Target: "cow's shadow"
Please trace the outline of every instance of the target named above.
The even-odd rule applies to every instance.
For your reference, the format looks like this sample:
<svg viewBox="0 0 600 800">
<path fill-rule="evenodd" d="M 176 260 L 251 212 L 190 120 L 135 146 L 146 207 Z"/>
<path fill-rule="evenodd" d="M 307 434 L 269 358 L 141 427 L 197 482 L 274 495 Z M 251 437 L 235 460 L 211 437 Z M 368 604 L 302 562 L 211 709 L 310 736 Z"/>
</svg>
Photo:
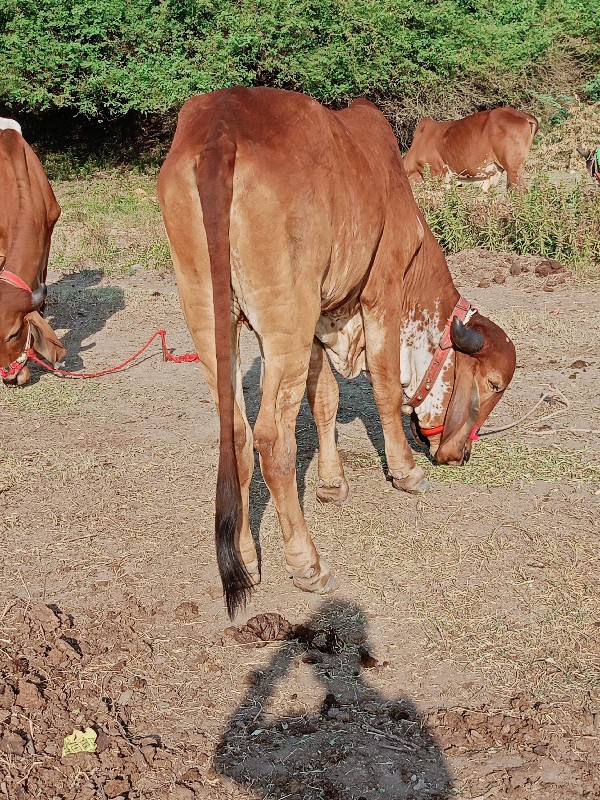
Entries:
<svg viewBox="0 0 600 800">
<path fill-rule="evenodd" d="M 340 391 L 340 401 L 336 423 L 350 423 L 357 419 L 363 424 L 374 450 L 373 455 L 366 454 L 367 466 L 380 469 L 382 485 L 389 477 L 385 456 L 383 432 L 371 385 L 365 376 L 361 374 L 357 378 L 346 380 L 334 372 Z M 313 458 L 318 450 L 318 437 L 316 427 L 305 395 L 302 402 L 296 424 L 297 454 L 297 479 L 300 502 L 304 504 L 307 472 Z M 244 375 L 243 384 L 248 419 L 253 428 L 259 410 L 261 398 L 260 391 L 261 357 L 257 357 Z M 250 506 L 251 526 L 256 538 L 269 498 L 269 492 L 262 478 L 257 455 L 250 492 L 251 496 Z M 365 453 L 353 453 L 351 439 L 345 439 L 342 432 L 339 442 L 342 460 L 345 465 L 359 459 L 364 467 Z M 424 454 L 429 457 L 427 448 L 413 436 L 409 418 L 403 417 L 403 428 L 411 449 L 416 453 Z"/>
<path fill-rule="evenodd" d="M 108 320 L 113 314 L 125 308 L 124 290 L 116 286 L 100 286 L 103 276 L 102 270 L 82 270 L 81 272 L 64 275 L 56 282 L 49 285 L 46 306 L 44 315 L 55 330 L 60 331 L 60 339 L 68 351 L 60 366 L 70 371 L 81 371 L 84 367 L 82 353 L 95 348 L 95 341 L 83 343 L 104 328 Z M 32 383 L 36 383 L 44 372 L 40 369 L 32 369 Z M 61 332 L 66 329 L 66 333 Z"/>
<path fill-rule="evenodd" d="M 424 719 L 409 698 L 401 697 L 388 702 L 369 684 L 366 676 L 370 667 L 377 667 L 366 637 L 366 617 L 359 605 L 342 601 L 327 601 L 308 624 L 308 631 L 319 631 L 311 648 L 294 641 L 285 642 L 267 665 L 249 675 L 250 688 L 229 721 L 217 746 L 214 761 L 215 769 L 230 781 L 251 791 L 261 798 L 302 798 L 306 800 L 370 800 L 378 798 L 443 800 L 452 796 L 452 779 L 444 758 Z"/>
</svg>

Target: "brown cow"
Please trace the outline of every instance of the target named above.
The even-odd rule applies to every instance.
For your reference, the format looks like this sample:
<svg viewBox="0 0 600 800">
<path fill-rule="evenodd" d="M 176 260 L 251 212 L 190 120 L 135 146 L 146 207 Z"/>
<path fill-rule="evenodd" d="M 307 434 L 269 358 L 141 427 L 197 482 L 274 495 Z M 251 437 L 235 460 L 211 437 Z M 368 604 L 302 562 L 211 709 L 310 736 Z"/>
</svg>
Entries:
<svg viewBox="0 0 600 800">
<path fill-rule="evenodd" d="M 478 183 L 485 192 L 499 183 L 502 172 L 506 171 L 508 188 L 515 187 L 525 188 L 521 174 L 532 143 L 539 126 L 536 117 L 509 107 L 505 107 L 477 113 L 455 121 L 437 121 L 429 117 L 422 118 L 416 128 L 412 144 L 404 158 L 404 165 L 410 181 L 421 183 L 427 164 L 433 177 L 444 176 L 449 180 L 456 175 L 459 184 Z"/>
<path fill-rule="evenodd" d="M 439 464 L 461 464 L 470 456 L 472 431 L 482 424 L 505 391 L 515 368 L 515 348 L 501 328 L 469 308 L 454 286 L 442 252 L 415 203 L 392 130 L 375 105 L 360 99 L 343 111 L 331 112 L 309 97 L 276 89 L 238 87 L 192 98 L 182 108 L 172 146 L 159 175 L 158 194 L 172 254 L 182 307 L 220 415 L 220 445 L 215 524 L 217 556 L 228 608 L 232 616 L 261 576 L 249 520 L 249 490 L 253 467 L 253 444 L 259 452 L 262 472 L 271 493 L 282 527 L 287 568 L 298 588 L 324 593 L 334 586 L 331 570 L 316 550 L 302 513 L 297 491 L 295 423 L 305 387 L 319 435 L 319 499 L 343 502 L 349 491 L 334 434 L 339 392 L 329 362 L 346 378 L 368 372 L 381 418 L 388 467 L 395 487 L 416 493 L 429 487 L 421 468 L 416 465 L 402 427 L 401 410 L 410 401 Z M 246 418 L 239 353 L 239 331 L 245 321 L 256 331 L 263 358 L 262 402 L 253 433 Z M 434 354 L 443 364 L 436 378 L 428 368 Z M 440 359 L 439 338 L 450 358 Z"/>
<path fill-rule="evenodd" d="M 30 376 L 26 363 L 29 345 L 54 364 L 67 352 L 42 314 L 46 293 L 45 282 L 52 230 L 60 214 L 60 209 L 40 162 L 20 133 L 18 124 L 11 120 L 3 120 L 0 126 L 0 375 L 5 383 L 22 385 L 27 382 Z"/>
</svg>

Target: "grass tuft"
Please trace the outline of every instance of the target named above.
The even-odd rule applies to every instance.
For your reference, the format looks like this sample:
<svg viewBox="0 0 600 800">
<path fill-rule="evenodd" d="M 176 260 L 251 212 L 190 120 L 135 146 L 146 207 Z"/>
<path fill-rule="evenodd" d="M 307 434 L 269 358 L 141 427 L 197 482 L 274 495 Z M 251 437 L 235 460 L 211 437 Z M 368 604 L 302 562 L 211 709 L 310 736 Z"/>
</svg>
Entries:
<svg viewBox="0 0 600 800">
<path fill-rule="evenodd" d="M 139 270 L 170 270 L 171 264 L 167 240 L 163 227 L 155 187 L 155 176 L 138 174 L 133 171 L 125 174 L 114 172 L 101 173 L 81 181 L 71 181 L 58 185 L 56 192 L 63 213 L 56 227 L 52 242 L 52 268 L 68 273 L 91 268 L 100 268 L 106 276 L 132 275 Z"/>
<path fill-rule="evenodd" d="M 446 191 L 438 179 L 429 179 L 414 188 L 415 196 L 440 244 L 448 255 L 462 250 L 482 247 L 492 251 L 505 251 L 554 258 L 582 274 L 595 275 L 600 268 L 600 253 L 596 244 L 600 238 L 600 192 L 581 184 L 570 187 L 551 184 L 544 175 L 533 179 L 528 193 L 513 193 L 504 197 L 492 192 L 484 195 L 478 187 L 459 187 L 452 185 Z"/>
</svg>

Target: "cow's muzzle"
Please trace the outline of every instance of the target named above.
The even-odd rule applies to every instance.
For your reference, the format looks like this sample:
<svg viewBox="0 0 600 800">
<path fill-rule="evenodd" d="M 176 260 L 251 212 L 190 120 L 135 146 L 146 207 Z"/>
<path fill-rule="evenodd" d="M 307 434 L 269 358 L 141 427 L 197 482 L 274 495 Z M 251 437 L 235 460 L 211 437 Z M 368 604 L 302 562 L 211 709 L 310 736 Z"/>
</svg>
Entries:
<svg viewBox="0 0 600 800">
<path fill-rule="evenodd" d="M 6 385 L 22 385 L 28 381 L 30 377 L 30 372 L 26 365 L 28 358 L 28 351 L 31 345 L 32 339 L 32 333 L 30 325 L 24 350 L 19 357 L 12 362 L 6 367 L 0 367 L 0 377 Z"/>
<path fill-rule="evenodd" d="M 473 442 L 479 441 L 478 432 L 478 428 L 476 425 L 470 433 L 468 438 L 462 445 L 458 444 L 454 447 L 446 445 L 441 449 L 441 434 L 438 440 L 436 428 L 436 438 L 434 442 L 430 442 L 430 454 L 435 464 L 442 466 L 461 466 L 467 464 L 471 458 Z"/>
</svg>

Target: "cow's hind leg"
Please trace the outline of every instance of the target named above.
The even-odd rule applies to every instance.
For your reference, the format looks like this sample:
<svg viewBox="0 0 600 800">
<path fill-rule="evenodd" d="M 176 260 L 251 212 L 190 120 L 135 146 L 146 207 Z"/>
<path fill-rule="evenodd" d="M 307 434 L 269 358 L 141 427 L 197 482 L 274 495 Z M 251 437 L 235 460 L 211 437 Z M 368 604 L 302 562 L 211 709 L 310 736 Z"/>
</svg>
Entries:
<svg viewBox="0 0 600 800">
<path fill-rule="evenodd" d="M 296 446 L 295 428 L 297 416 L 306 385 L 311 349 L 310 344 L 289 355 L 277 356 L 263 340 L 265 366 L 261 406 L 254 430 L 254 444 L 259 453 L 263 476 L 272 496 L 282 529 L 286 567 L 296 586 L 305 591 L 324 593 L 335 589 L 335 582 L 328 564 L 320 557 L 311 538 L 299 501 L 296 478 Z"/>
<path fill-rule="evenodd" d="M 336 420 L 339 402 L 339 390 L 337 382 L 333 374 L 323 346 L 315 339 L 312 347 L 307 384 L 307 393 L 309 405 L 316 424 L 319 441 L 317 498 L 323 502 L 341 503 L 347 499 L 349 491 L 336 441 Z"/>
<path fill-rule="evenodd" d="M 251 532 L 249 507 L 250 495 L 250 488 L 254 467 L 253 433 L 247 418 L 243 390 L 242 374 L 240 352 L 240 334 L 242 325 L 241 321 L 237 319 L 233 333 L 235 344 L 235 363 L 231 363 L 234 370 L 233 381 L 236 402 L 235 407 L 234 426 L 237 464 L 240 483 L 242 503 L 242 522 L 239 541 L 240 555 L 254 584 L 260 583 L 260 565 L 255 542 Z"/>
</svg>

